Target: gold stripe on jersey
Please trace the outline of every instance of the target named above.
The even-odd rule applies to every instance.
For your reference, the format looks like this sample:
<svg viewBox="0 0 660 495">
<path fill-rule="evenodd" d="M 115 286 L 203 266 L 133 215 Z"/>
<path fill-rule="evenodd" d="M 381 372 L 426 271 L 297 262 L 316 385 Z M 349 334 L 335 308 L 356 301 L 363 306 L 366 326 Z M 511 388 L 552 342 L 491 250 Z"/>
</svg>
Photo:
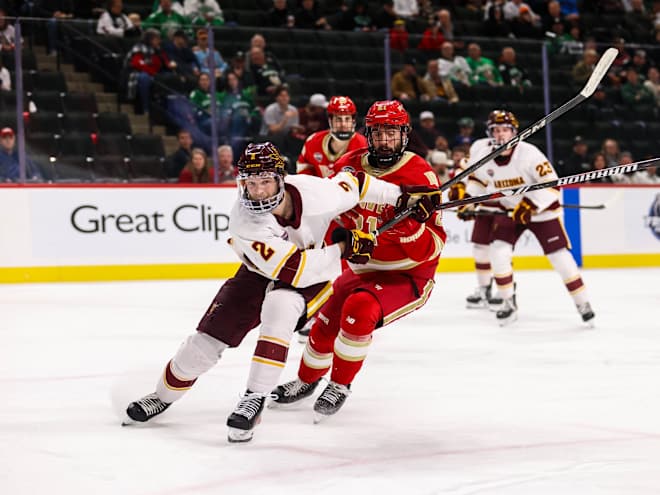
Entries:
<svg viewBox="0 0 660 495">
<path fill-rule="evenodd" d="M 321 143 L 321 147 L 329 162 L 332 163 L 336 162 L 342 154 L 341 152 L 337 153 L 333 153 L 330 147 L 330 141 L 332 136 L 330 132 L 323 137 Z"/>
<path fill-rule="evenodd" d="M 328 282 L 319 292 L 316 296 L 307 303 L 307 315 L 311 316 L 317 312 L 330 297 L 333 293 L 333 282 Z"/>
<path fill-rule="evenodd" d="M 571 250 L 572 246 L 571 243 L 570 238 L 565 229 L 563 220 L 560 216 L 556 219 L 559 221 L 560 227 L 566 240 L 567 244 L 567 249 Z"/>
<path fill-rule="evenodd" d="M 281 362 L 255 356 L 255 357 L 252 358 L 252 361 L 262 364 L 281 368 L 284 368 L 285 364 Z"/>
<path fill-rule="evenodd" d="M 402 158 L 398 161 L 396 165 L 387 169 L 383 170 L 373 167 L 369 163 L 367 158 L 368 154 L 362 155 L 361 160 L 361 165 L 364 170 L 367 174 L 372 175 L 376 177 L 380 177 L 385 175 L 392 174 L 404 167 L 411 159 L 417 155 L 406 150 L 403 154 Z"/>
<path fill-rule="evenodd" d="M 471 175 L 468 177 L 468 181 L 473 181 L 477 183 L 483 187 L 487 187 L 487 183 L 485 183 L 477 178 L 473 175 Z"/>
<path fill-rule="evenodd" d="M 166 378 L 165 374 L 163 374 L 163 382 L 167 389 L 174 391 L 186 391 L 192 389 L 192 384 L 191 386 L 183 387 L 175 387 L 169 384 Z"/>
<path fill-rule="evenodd" d="M 294 245 L 293 245 L 290 250 L 287 254 L 288 255 L 284 256 L 271 275 L 270 278 L 277 279 L 277 275 L 278 276 L 280 271 L 288 259 L 296 252 L 298 248 Z"/>
<path fill-rule="evenodd" d="M 289 342 L 283 339 L 282 339 L 275 337 L 263 335 L 259 335 L 259 340 L 261 340 L 269 342 L 287 347 L 289 346 Z"/>
<path fill-rule="evenodd" d="M 432 290 L 434 286 L 434 281 L 431 279 L 427 281 L 419 298 L 397 310 L 383 317 L 383 325 L 386 325 L 403 316 L 417 309 L 425 304 L 430 296 Z"/>
<path fill-rule="evenodd" d="M 363 186 L 361 190 L 359 188 L 359 182 L 356 177 L 355 179 L 357 183 L 358 181 L 359 199 L 359 203 L 363 202 L 364 196 L 365 198 L 366 193 L 370 186 L 370 177 L 368 174 L 364 174 L 364 181 Z"/>
<path fill-rule="evenodd" d="M 298 285 L 299 280 L 305 268 L 307 260 L 307 255 L 305 250 L 303 250 L 302 252 L 301 250 L 301 255 L 299 265 L 295 276 L 292 282 L 292 286 L 297 287 Z"/>
</svg>

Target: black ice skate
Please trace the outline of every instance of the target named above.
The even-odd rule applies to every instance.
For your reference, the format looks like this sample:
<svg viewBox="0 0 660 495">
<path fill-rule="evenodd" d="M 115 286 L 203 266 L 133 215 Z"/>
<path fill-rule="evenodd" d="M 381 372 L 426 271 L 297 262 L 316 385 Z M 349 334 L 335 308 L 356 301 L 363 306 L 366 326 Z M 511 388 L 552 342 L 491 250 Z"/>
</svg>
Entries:
<svg viewBox="0 0 660 495">
<path fill-rule="evenodd" d="M 122 425 L 127 425 L 133 422 L 145 422 L 165 411 L 171 404 L 163 402 L 154 392 L 136 401 L 130 403 L 127 408 L 126 413 L 129 419 L 125 420 Z"/>
<path fill-rule="evenodd" d="M 466 299 L 466 307 L 469 309 L 478 309 L 487 308 L 491 311 L 497 311 L 503 302 L 503 299 L 493 293 L 493 280 L 492 278 L 488 286 L 480 286 L 476 288 L 473 294 L 469 295 Z"/>
<path fill-rule="evenodd" d="M 317 399 L 314 405 L 314 423 L 316 424 L 328 417 L 335 414 L 343 405 L 350 392 L 350 384 L 346 385 L 341 385 L 331 380 L 322 393 Z"/>
<path fill-rule="evenodd" d="M 232 443 L 247 442 L 252 439 L 255 426 L 259 424 L 262 412 L 267 398 L 267 394 L 255 393 L 248 390 L 240 400 L 235 409 L 230 415 L 227 420 L 228 432 L 228 441 Z"/>
<path fill-rule="evenodd" d="M 272 407 L 291 404 L 298 402 L 310 396 L 314 392 L 320 381 L 320 379 L 311 383 L 306 383 L 297 378 L 294 380 L 278 386 L 271 394 L 274 400 L 271 404 Z"/>
<path fill-rule="evenodd" d="M 517 307 L 515 297 L 515 295 L 510 298 L 504 299 L 501 307 L 496 313 L 496 317 L 498 322 L 500 326 L 504 326 L 509 324 L 517 320 Z"/>
<path fill-rule="evenodd" d="M 595 323 L 594 318 L 595 318 L 595 314 L 591 307 L 589 302 L 585 303 L 577 306 L 578 311 L 581 315 L 582 319 L 589 327 L 593 328 Z"/>
<path fill-rule="evenodd" d="M 311 329 L 312 326 L 316 319 L 316 317 L 312 317 L 305 323 L 304 327 L 300 329 L 297 333 L 298 333 L 298 342 L 303 344 L 307 342 Z"/>
</svg>

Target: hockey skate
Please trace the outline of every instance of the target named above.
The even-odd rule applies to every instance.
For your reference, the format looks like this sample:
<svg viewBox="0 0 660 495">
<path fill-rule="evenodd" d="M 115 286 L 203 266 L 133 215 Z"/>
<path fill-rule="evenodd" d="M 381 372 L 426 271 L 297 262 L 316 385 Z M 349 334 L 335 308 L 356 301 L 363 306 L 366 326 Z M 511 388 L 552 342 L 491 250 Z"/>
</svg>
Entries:
<svg viewBox="0 0 660 495">
<path fill-rule="evenodd" d="M 232 443 L 249 442 L 252 438 L 254 433 L 254 429 L 260 422 L 263 409 L 268 396 L 267 394 L 255 393 L 247 390 L 227 420 L 228 432 L 228 441 Z"/>
<path fill-rule="evenodd" d="M 171 404 L 163 402 L 154 392 L 136 401 L 130 403 L 127 408 L 126 413 L 128 417 L 121 425 L 124 426 L 131 424 L 134 422 L 145 422 L 165 411 Z"/>
<path fill-rule="evenodd" d="M 592 329 L 595 325 L 595 314 L 591 307 L 589 302 L 576 306 L 581 316 L 583 321 Z"/>
<path fill-rule="evenodd" d="M 511 298 L 504 299 L 501 307 L 496 313 L 496 317 L 498 322 L 500 326 L 505 326 L 517 320 L 517 306 L 514 294 Z"/>
<path fill-rule="evenodd" d="M 473 294 L 469 295 L 466 299 L 466 307 L 469 309 L 478 309 L 487 308 L 491 311 L 497 311 L 503 303 L 503 299 L 500 297 L 493 294 L 492 285 L 493 287 L 493 281 L 492 279 L 488 286 L 480 286 L 476 288 Z"/>
<path fill-rule="evenodd" d="M 314 405 L 314 423 L 318 424 L 329 416 L 333 415 L 342 407 L 350 393 L 350 384 L 346 385 L 341 385 L 331 380 L 322 393 L 317 399 Z"/>
<path fill-rule="evenodd" d="M 269 407 L 275 408 L 280 407 L 298 402 L 311 396 L 314 391 L 320 382 L 320 379 L 311 383 L 306 383 L 297 378 L 296 379 L 279 386 L 272 392 L 273 401 L 271 402 Z"/>
</svg>

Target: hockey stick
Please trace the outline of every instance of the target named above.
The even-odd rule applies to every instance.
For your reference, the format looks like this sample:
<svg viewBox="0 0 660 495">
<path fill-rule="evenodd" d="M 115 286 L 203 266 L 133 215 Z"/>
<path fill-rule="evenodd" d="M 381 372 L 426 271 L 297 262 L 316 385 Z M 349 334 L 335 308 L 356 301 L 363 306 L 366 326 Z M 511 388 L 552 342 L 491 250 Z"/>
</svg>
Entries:
<svg viewBox="0 0 660 495">
<path fill-rule="evenodd" d="M 511 139 L 480 159 L 460 173 L 440 186 L 441 192 L 446 190 L 469 175 L 489 161 L 495 158 L 505 151 L 511 149 L 520 142 L 531 136 L 587 99 L 592 95 L 612 64 L 618 53 L 616 48 L 611 47 L 607 49 L 598 62 L 586 84 L 580 92 L 570 100 L 519 133 Z M 378 232 L 385 231 L 412 213 L 413 207 L 408 207 L 398 213 L 391 219 L 379 228 Z"/>
<path fill-rule="evenodd" d="M 615 175 L 632 173 L 638 171 L 657 165 L 660 161 L 660 157 L 659 157 L 622 165 L 599 170 L 569 176 L 546 182 L 530 184 L 514 188 L 502 189 L 488 194 L 465 198 L 461 200 L 450 201 L 441 204 L 435 209 L 443 210 L 460 206 L 488 201 L 507 196 L 511 196 L 524 194 L 528 192 L 553 187 L 560 187 L 568 185 L 583 183 L 590 180 L 607 177 Z M 378 235 L 390 227 L 388 222 L 377 229 Z"/>
<path fill-rule="evenodd" d="M 605 204 L 593 205 L 566 204 L 560 204 L 560 207 L 570 209 L 583 209 L 598 210 L 603 209 L 607 206 Z M 508 211 L 498 210 L 476 210 L 468 214 L 471 216 L 477 216 L 500 215 L 508 215 Z M 457 214 L 458 210 L 451 209 L 447 211 L 456 212 Z"/>
</svg>

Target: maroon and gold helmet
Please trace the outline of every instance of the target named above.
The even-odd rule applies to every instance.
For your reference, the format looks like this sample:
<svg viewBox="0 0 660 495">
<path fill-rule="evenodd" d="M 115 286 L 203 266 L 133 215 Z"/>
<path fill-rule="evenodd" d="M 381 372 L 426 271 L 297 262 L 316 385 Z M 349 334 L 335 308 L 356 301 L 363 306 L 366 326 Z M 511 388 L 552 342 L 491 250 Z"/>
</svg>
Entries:
<svg viewBox="0 0 660 495">
<path fill-rule="evenodd" d="M 487 126 L 488 133 L 490 136 L 491 127 L 498 125 L 508 125 L 517 133 L 519 127 L 519 123 L 517 118 L 512 112 L 503 110 L 494 110 L 488 115 Z"/>
<path fill-rule="evenodd" d="M 249 143 L 238 160 L 238 173 L 237 180 L 239 192 L 239 200 L 242 205 L 251 212 L 258 214 L 270 212 L 280 204 L 284 196 L 284 177 L 286 173 L 286 163 L 278 148 L 271 141 L 261 143 Z M 274 178 L 278 184 L 278 190 L 276 194 L 266 199 L 251 199 L 246 186 L 246 180 L 251 178 Z"/>
<path fill-rule="evenodd" d="M 371 165 L 377 168 L 384 169 L 390 168 L 400 160 L 408 143 L 410 128 L 410 119 L 408 113 L 404 107 L 399 101 L 393 100 L 375 102 L 369 109 L 365 119 L 367 141 L 370 156 L 369 160 Z M 400 137 L 400 145 L 396 148 L 392 149 L 388 148 L 381 143 L 376 143 L 374 139 L 374 131 L 384 129 L 382 128 L 398 129 Z"/>
</svg>

